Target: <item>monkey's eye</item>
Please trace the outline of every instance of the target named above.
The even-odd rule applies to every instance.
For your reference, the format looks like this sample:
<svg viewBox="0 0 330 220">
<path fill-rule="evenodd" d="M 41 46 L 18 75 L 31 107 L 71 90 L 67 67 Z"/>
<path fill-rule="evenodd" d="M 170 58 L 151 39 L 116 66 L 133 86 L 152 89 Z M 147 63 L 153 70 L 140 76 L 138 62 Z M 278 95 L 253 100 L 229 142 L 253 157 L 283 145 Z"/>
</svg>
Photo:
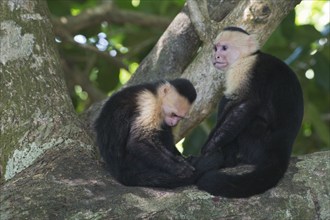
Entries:
<svg viewBox="0 0 330 220">
<path fill-rule="evenodd" d="M 217 46 L 215 44 L 214 46 L 214 50 L 216 53 L 217 49 Z"/>
<path fill-rule="evenodd" d="M 171 117 L 182 119 L 184 119 L 184 116 L 180 116 L 174 113 L 171 113 Z"/>
<path fill-rule="evenodd" d="M 178 115 L 174 113 L 171 113 L 171 117 L 178 117 Z"/>
<path fill-rule="evenodd" d="M 228 48 L 226 45 L 223 45 L 222 48 L 222 50 L 226 51 Z"/>
</svg>

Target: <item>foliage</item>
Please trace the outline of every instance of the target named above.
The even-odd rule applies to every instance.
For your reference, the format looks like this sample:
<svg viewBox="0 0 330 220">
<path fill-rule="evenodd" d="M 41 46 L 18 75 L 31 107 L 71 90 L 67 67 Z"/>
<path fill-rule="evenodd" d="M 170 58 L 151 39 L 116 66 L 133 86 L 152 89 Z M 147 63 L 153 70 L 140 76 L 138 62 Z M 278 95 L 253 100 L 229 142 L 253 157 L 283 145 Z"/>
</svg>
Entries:
<svg viewBox="0 0 330 220">
<path fill-rule="evenodd" d="M 93 103 L 104 98 L 101 94 L 110 94 L 124 84 L 135 70 L 142 59 L 146 56 L 163 32 L 165 28 L 156 26 L 144 27 L 128 22 L 121 24 L 117 22 L 105 22 L 81 30 L 72 37 L 76 43 L 69 41 L 58 36 L 57 40 L 64 68 L 68 86 L 77 112 L 82 112 Z M 264 46 L 263 51 L 270 53 L 286 61 L 297 74 L 303 88 L 305 104 L 305 114 L 302 128 L 294 146 L 294 154 L 302 154 L 330 148 L 330 82 L 330 73 L 328 65 L 330 58 L 329 38 L 330 24 L 316 28 L 313 23 L 297 24 L 297 16 L 293 11 L 281 24 Z M 171 20 L 182 8 L 185 1 L 181 0 L 155 1 L 147 0 L 113 0 L 116 9 L 138 12 L 142 14 L 154 15 Z M 85 10 L 101 4 L 102 0 L 48 0 L 50 10 L 55 17 L 68 16 L 77 16 Z M 214 125 L 215 113 L 208 118 L 184 140 L 185 154 L 196 154 L 206 138 L 208 133 Z M 99 51 L 109 54 L 120 63 L 111 62 L 101 54 L 87 50 L 82 46 L 87 44 L 97 47 Z M 327 3 L 317 1 L 313 6 L 313 11 L 305 7 L 304 10 L 311 11 L 310 16 L 317 19 L 321 9 Z M 94 89 L 89 89 L 89 83 Z"/>
</svg>

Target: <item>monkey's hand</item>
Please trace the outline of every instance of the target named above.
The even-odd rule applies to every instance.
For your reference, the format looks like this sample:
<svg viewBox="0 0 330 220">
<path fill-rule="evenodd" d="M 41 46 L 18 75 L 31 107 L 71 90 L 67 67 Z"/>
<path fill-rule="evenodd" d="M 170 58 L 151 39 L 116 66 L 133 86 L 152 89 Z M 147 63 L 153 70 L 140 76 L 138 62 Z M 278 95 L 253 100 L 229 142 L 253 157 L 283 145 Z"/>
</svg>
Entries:
<svg viewBox="0 0 330 220">
<path fill-rule="evenodd" d="M 194 174 L 195 168 L 182 158 L 180 157 L 178 157 L 180 161 L 181 162 L 177 163 L 176 169 L 175 171 L 175 175 L 181 178 L 186 178 L 190 177 Z"/>
<path fill-rule="evenodd" d="M 210 170 L 218 169 L 222 167 L 224 163 L 224 158 L 223 154 L 220 153 L 220 151 L 215 151 L 212 153 L 208 153 L 204 155 L 202 155 L 195 160 L 193 164 L 198 174 L 202 174 Z"/>
<path fill-rule="evenodd" d="M 206 155 L 210 153 L 214 153 L 216 151 L 222 147 L 220 146 L 225 146 L 225 145 L 228 141 L 227 139 L 232 137 L 232 132 L 230 132 L 230 130 L 223 126 L 221 126 L 221 127 L 215 130 L 211 135 L 207 142 L 203 146 L 201 151 L 202 155 Z"/>
</svg>

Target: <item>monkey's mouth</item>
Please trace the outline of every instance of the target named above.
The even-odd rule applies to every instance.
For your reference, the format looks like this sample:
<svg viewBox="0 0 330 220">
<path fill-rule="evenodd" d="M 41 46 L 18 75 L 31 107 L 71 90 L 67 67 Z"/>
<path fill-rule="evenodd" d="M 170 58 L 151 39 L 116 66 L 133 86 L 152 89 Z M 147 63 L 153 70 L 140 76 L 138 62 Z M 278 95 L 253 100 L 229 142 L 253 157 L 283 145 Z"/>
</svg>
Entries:
<svg viewBox="0 0 330 220">
<path fill-rule="evenodd" d="M 216 67 L 218 69 L 222 69 L 226 67 L 227 65 L 227 63 L 225 62 L 215 62 L 213 63 L 214 67 Z"/>
</svg>

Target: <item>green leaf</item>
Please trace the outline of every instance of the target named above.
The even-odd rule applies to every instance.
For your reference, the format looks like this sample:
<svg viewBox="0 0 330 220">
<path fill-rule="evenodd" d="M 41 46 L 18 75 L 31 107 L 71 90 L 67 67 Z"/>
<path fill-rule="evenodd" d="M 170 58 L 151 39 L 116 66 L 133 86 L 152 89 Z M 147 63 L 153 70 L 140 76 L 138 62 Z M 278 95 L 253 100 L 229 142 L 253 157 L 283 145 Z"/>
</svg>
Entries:
<svg viewBox="0 0 330 220">
<path fill-rule="evenodd" d="M 330 131 L 325 122 L 321 119 L 321 115 L 320 113 L 314 104 L 308 102 L 307 107 L 308 114 L 311 120 L 313 127 L 315 130 L 320 139 L 328 146 L 330 146 Z"/>
</svg>

